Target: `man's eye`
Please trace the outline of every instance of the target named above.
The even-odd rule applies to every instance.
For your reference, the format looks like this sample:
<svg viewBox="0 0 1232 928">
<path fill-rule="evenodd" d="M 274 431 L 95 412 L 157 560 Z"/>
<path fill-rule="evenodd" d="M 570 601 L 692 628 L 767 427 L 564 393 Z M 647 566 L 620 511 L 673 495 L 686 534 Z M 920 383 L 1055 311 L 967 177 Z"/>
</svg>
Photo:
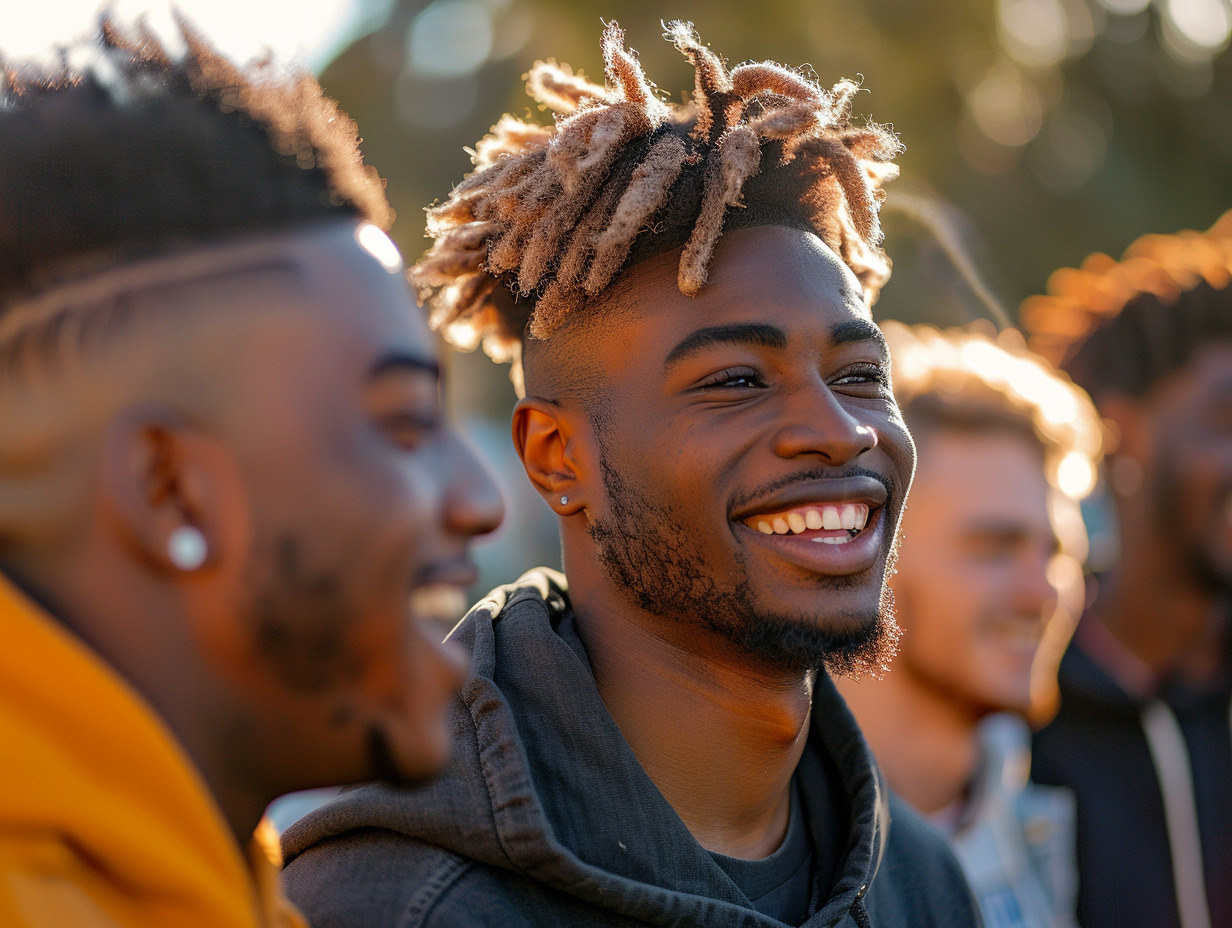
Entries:
<svg viewBox="0 0 1232 928">
<path fill-rule="evenodd" d="M 394 413 L 382 417 L 380 421 L 381 428 L 394 443 L 406 449 L 413 449 L 432 434 L 440 425 L 440 417 L 410 413 Z"/>
<path fill-rule="evenodd" d="M 754 369 L 743 367 L 728 368 L 711 375 L 698 384 L 698 388 L 727 388 L 731 389 L 748 388 L 759 388 L 765 385 L 761 375 Z"/>
<path fill-rule="evenodd" d="M 888 391 L 890 387 L 890 379 L 888 370 L 885 366 L 875 363 L 860 363 L 849 367 L 843 371 L 841 375 L 831 382 L 835 386 L 847 385 L 874 384 L 884 388 Z"/>
</svg>

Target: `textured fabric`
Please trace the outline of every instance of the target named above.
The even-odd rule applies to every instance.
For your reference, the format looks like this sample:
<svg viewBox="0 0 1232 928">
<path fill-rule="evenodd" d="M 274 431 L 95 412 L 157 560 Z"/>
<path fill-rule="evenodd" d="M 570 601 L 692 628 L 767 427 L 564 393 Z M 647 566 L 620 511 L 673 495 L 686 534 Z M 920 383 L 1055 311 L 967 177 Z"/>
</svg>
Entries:
<svg viewBox="0 0 1232 928">
<path fill-rule="evenodd" d="M 292 928 L 305 923 L 278 894 L 272 865 L 256 852 L 246 861 L 200 778 L 169 732 L 142 699 L 121 679 L 0 576 L 0 864 L 0 925 L 10 928 Z"/>
<path fill-rule="evenodd" d="M 1123 928 L 1127 925 L 1181 928 L 1163 795 L 1143 725 L 1143 711 L 1154 701 L 1162 702 L 1175 716 L 1187 748 L 1199 828 L 1205 887 L 1212 928 L 1232 928 L 1232 731 L 1229 726 L 1232 676 L 1200 692 L 1165 683 L 1151 698 L 1129 694 L 1085 652 L 1078 635 L 1062 660 L 1060 677 L 1061 709 L 1056 719 L 1033 739 L 1032 779 L 1040 783 L 1067 786 L 1076 793 L 1079 878 L 1078 922 L 1085 928 Z"/>
<path fill-rule="evenodd" d="M 1020 717 L 1002 714 L 988 717 L 979 729 L 981 756 L 979 774 L 956 826 L 937 824 L 947 837 L 979 902 L 986 928 L 1076 928 L 1075 913 L 1077 881 L 1073 793 L 1061 787 L 1042 787 L 1028 781 L 1030 731 Z"/>
<path fill-rule="evenodd" d="M 754 909 L 791 925 L 807 919 L 813 892 L 815 860 L 801 799 L 798 782 L 793 782 L 790 816 L 786 835 L 780 847 L 767 857 L 757 860 L 742 859 L 711 852 L 711 856 L 747 897 Z M 829 887 L 830 877 L 828 871 L 822 885 Z"/>
<path fill-rule="evenodd" d="M 585 653 L 572 629 L 563 576 L 537 570 L 476 605 L 454 635 L 472 654 L 471 671 L 452 710 L 454 755 L 446 772 L 433 783 L 412 792 L 371 785 L 348 793 L 291 827 L 284 836 L 287 891 L 318 928 L 396 928 L 497 925 L 506 928 L 588 925 L 770 926 L 782 924 L 752 909 L 743 893 L 692 836 L 641 768 L 599 698 Z M 826 834 L 829 822 L 813 821 L 807 795 L 824 784 L 826 764 L 839 772 L 847 811 L 846 836 L 833 885 L 814 902 L 810 927 L 846 925 L 966 926 L 976 924 L 975 904 L 945 843 L 899 803 L 887 798 L 867 747 L 831 681 L 823 677 L 817 682 L 810 742 L 797 774 L 813 839 Z"/>
</svg>

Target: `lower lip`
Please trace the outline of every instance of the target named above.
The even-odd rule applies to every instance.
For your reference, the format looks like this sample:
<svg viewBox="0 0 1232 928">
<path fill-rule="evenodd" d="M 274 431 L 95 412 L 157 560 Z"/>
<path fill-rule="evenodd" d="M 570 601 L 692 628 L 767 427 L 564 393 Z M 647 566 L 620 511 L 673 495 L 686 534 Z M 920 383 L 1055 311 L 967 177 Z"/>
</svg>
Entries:
<svg viewBox="0 0 1232 928">
<path fill-rule="evenodd" d="M 817 540 L 823 533 L 810 531 L 796 535 L 765 534 L 749 527 L 742 522 L 736 524 L 737 528 L 748 536 L 747 543 L 756 543 L 767 546 L 777 556 L 809 572 L 821 575 L 846 576 L 861 573 L 875 566 L 882 554 L 885 529 L 884 506 L 870 512 L 866 527 L 850 540 L 841 544 L 824 543 Z"/>
</svg>

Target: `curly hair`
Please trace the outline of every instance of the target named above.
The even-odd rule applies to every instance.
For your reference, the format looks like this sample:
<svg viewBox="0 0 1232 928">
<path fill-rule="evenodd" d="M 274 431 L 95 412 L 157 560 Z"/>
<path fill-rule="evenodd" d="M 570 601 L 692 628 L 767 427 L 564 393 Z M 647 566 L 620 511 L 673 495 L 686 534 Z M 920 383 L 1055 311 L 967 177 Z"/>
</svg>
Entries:
<svg viewBox="0 0 1232 928">
<path fill-rule="evenodd" d="M 1106 391 L 1118 391 L 1134 397 L 1146 394 L 1161 378 L 1186 366 L 1197 350 L 1212 341 L 1232 341 L 1232 213 L 1227 211 L 1207 232 L 1183 231 L 1173 235 L 1148 234 L 1131 243 L 1120 262 L 1103 253 L 1091 254 L 1079 268 L 1058 268 L 1047 281 L 1048 294 L 1027 298 L 1019 315 L 1030 336 L 1031 348 L 1065 369 L 1078 384 L 1097 398 Z"/>
<path fill-rule="evenodd" d="M 665 35 L 695 68 L 695 89 L 687 106 L 661 100 L 615 22 L 605 27 L 601 42 L 607 83 L 595 85 L 563 63 L 537 61 L 526 76 L 528 95 L 555 112 L 555 123 L 547 126 L 505 115 L 473 149 L 474 171 L 428 212 L 428 231 L 435 244 L 409 272 L 436 328 L 455 346 L 468 351 L 480 344 L 494 360 L 517 360 L 523 338 L 545 339 L 616 280 L 624 266 L 681 247 L 677 284 L 684 294 L 694 295 L 705 285 L 710 258 L 724 229 L 777 224 L 812 230 L 843 259 L 860 280 L 870 305 L 889 275 L 878 218 L 882 183 L 897 174 L 890 161 L 901 148 L 893 133 L 880 125 L 852 126 L 850 116 L 857 85 L 845 80 L 829 91 L 802 75 L 770 62 L 744 64 L 732 69 L 698 39 L 691 23 L 672 22 Z"/>
<path fill-rule="evenodd" d="M 930 428 L 948 428 L 966 431 L 1013 430 L 1036 440 L 1044 454 L 1046 474 L 1051 485 L 1075 499 L 1085 497 L 1094 486 L 1104 441 L 1102 421 L 1088 395 L 1042 357 L 1029 351 L 1021 334 L 1010 328 L 994 336 L 978 325 L 944 331 L 928 325 L 911 326 L 889 320 L 881 325 L 891 352 L 894 394 L 912 434 L 922 434 Z"/>
<path fill-rule="evenodd" d="M 301 222 L 353 215 L 387 228 L 393 217 L 377 173 L 361 161 L 355 123 L 336 107 L 309 73 L 282 70 L 268 59 L 241 69 L 219 54 L 183 19 L 179 24 L 187 52 L 176 59 L 144 25 L 125 32 L 104 14 L 93 36 L 63 51 L 56 67 L 0 62 L 0 312 L 6 300 L 27 297 L 56 282 L 63 266 L 95 256 L 136 256 L 243 233 L 267 232 Z"/>
</svg>

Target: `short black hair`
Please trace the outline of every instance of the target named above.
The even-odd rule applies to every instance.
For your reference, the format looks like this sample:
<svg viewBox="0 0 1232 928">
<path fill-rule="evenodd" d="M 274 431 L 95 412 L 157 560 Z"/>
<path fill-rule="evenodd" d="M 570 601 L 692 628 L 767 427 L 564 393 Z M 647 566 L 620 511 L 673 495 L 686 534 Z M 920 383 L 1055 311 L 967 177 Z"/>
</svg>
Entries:
<svg viewBox="0 0 1232 928">
<path fill-rule="evenodd" d="M 393 218 L 379 176 L 361 160 L 355 123 L 335 106 L 308 72 L 283 70 L 268 58 L 243 68 L 228 61 L 182 19 L 179 24 L 187 52 L 175 57 L 144 25 L 125 32 L 104 14 L 90 38 L 62 51 L 58 65 L 0 64 L 0 303 L 32 294 L 55 282 L 61 266 L 92 255 L 145 256 L 170 248 L 334 217 L 361 217 L 386 228 Z"/>
<path fill-rule="evenodd" d="M 1031 347 L 1062 367 L 1076 383 L 1097 399 L 1108 392 L 1143 397 L 1162 379 L 1188 365 L 1198 350 L 1212 342 L 1232 342 L 1232 212 L 1228 212 L 1207 232 L 1184 231 L 1175 235 L 1145 235 L 1131 244 L 1119 262 L 1104 254 L 1090 255 L 1079 269 L 1063 268 L 1050 275 L 1047 295 L 1032 297 L 1023 304 L 1020 317 L 1031 334 Z"/>
</svg>

